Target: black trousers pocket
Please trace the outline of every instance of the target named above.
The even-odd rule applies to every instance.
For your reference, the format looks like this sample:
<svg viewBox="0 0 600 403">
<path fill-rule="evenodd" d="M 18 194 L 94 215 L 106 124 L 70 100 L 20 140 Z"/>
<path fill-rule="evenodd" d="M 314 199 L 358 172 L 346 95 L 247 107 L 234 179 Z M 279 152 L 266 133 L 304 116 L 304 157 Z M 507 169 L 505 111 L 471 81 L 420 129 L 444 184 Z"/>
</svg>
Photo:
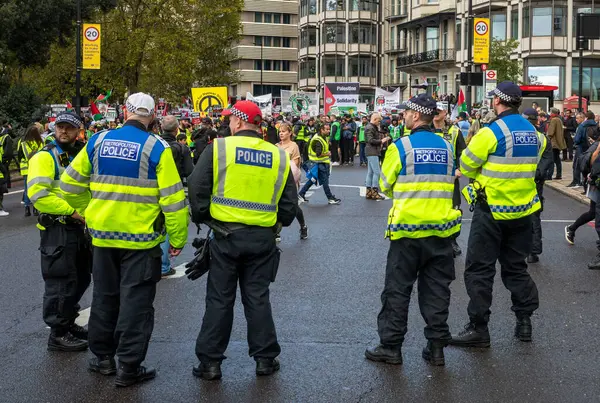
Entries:
<svg viewBox="0 0 600 403">
<path fill-rule="evenodd" d="M 67 257 L 65 251 L 67 243 L 67 235 L 65 229 L 60 226 L 54 226 L 42 231 L 40 244 L 41 266 L 42 274 L 43 278 L 64 277 L 68 275 L 70 269 L 67 261 L 66 260 Z"/>
<path fill-rule="evenodd" d="M 272 267 L 271 282 L 275 282 L 276 277 L 278 272 L 278 269 L 280 262 L 281 249 L 277 248 L 272 259 Z"/>
<path fill-rule="evenodd" d="M 155 247 L 147 251 L 147 259 L 146 263 L 145 270 L 143 270 L 143 276 L 142 281 L 147 282 L 156 282 L 160 281 L 161 277 L 162 253 L 160 246 Z"/>
</svg>

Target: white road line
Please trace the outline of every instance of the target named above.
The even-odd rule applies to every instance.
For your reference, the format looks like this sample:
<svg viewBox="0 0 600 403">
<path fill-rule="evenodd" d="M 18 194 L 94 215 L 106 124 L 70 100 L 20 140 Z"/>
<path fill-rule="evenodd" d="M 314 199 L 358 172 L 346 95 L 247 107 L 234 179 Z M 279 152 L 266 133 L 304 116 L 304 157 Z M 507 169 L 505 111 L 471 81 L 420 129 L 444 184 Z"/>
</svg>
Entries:
<svg viewBox="0 0 600 403">
<path fill-rule="evenodd" d="M 76 318 L 75 323 L 80 326 L 84 327 L 88 324 L 90 315 L 91 307 L 79 311 L 79 316 Z M 50 327 L 46 325 L 46 329 L 50 329 Z"/>
<path fill-rule="evenodd" d="M 15 194 L 23 193 L 24 190 L 22 188 L 21 190 L 11 191 L 13 192 L 6 193 L 6 195 L 10 195 Z"/>
<path fill-rule="evenodd" d="M 176 273 L 170 276 L 162 278 L 162 280 L 167 280 L 176 278 L 180 278 L 185 276 L 185 269 L 186 271 L 185 265 L 188 263 L 186 262 L 178 266 L 173 269 L 177 272 Z"/>
</svg>

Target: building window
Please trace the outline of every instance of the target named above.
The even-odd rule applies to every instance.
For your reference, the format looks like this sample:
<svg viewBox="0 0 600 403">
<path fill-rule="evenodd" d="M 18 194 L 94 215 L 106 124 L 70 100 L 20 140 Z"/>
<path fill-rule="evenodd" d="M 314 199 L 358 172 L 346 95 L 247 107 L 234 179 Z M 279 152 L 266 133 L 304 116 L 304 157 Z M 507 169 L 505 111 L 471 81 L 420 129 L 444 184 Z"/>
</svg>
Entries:
<svg viewBox="0 0 600 403">
<path fill-rule="evenodd" d="M 273 17 L 273 22 L 277 24 L 280 24 L 281 22 L 281 14 L 277 13 L 273 15 L 274 19 Z"/>
<path fill-rule="evenodd" d="M 291 24 L 291 15 L 289 14 L 283 14 L 283 23 L 286 24 Z"/>
<path fill-rule="evenodd" d="M 349 62 L 349 68 L 350 70 L 349 75 L 353 77 L 375 77 L 376 68 L 375 65 L 375 59 L 367 56 L 351 56 Z"/>
<path fill-rule="evenodd" d="M 274 60 L 273 62 L 272 60 L 273 66 L 273 70 L 276 71 L 281 71 L 281 61 L 279 60 Z"/>
<path fill-rule="evenodd" d="M 552 23 L 552 7 L 541 7 L 539 8 L 533 8 L 532 29 L 532 36 L 551 36 L 553 24 Z"/>
<path fill-rule="evenodd" d="M 300 0 L 300 17 L 304 17 L 308 15 L 308 0 Z"/>
<path fill-rule="evenodd" d="M 276 47 L 281 47 L 281 37 L 273 37 L 273 45 L 271 46 Z"/>
<path fill-rule="evenodd" d="M 502 41 L 506 40 L 506 14 L 502 13 L 503 14 L 493 14 L 491 22 L 491 33 L 493 38 Z"/>
<path fill-rule="evenodd" d="M 344 9 L 344 0 L 323 0 L 323 9 L 326 11 L 343 11 Z"/>
<path fill-rule="evenodd" d="M 511 37 L 513 38 L 520 39 L 518 38 L 519 18 L 518 11 L 518 7 L 513 6 L 511 11 Z"/>
<path fill-rule="evenodd" d="M 455 43 L 456 49 L 462 49 L 461 44 L 462 35 L 461 34 L 461 22 L 459 21 L 457 21 L 456 26 L 456 45 Z"/>
<path fill-rule="evenodd" d="M 264 39 L 260 36 L 255 36 L 254 43 L 255 46 L 262 46 L 263 42 L 262 39 Z"/>
<path fill-rule="evenodd" d="M 415 31 L 415 53 L 420 53 L 420 30 L 418 27 Z"/>
<path fill-rule="evenodd" d="M 324 43 L 346 43 L 345 36 L 345 25 L 327 24 L 324 27 Z"/>
<path fill-rule="evenodd" d="M 286 60 L 283 60 L 282 63 L 282 71 L 290 71 L 290 61 Z"/>
<path fill-rule="evenodd" d="M 264 13 L 264 23 L 272 23 L 272 14 L 270 13 Z"/>
<path fill-rule="evenodd" d="M 523 8 L 522 12 L 523 18 L 523 26 L 522 30 L 523 34 L 522 36 L 523 38 L 531 36 L 530 35 L 530 12 L 529 7 L 524 5 Z"/>
<path fill-rule="evenodd" d="M 392 26 L 390 29 L 390 44 L 389 48 L 390 50 L 394 50 L 396 48 L 395 45 L 395 39 L 396 39 L 395 35 L 395 31 L 396 27 Z"/>
<path fill-rule="evenodd" d="M 449 94 L 448 93 L 448 76 L 446 75 L 442 75 L 441 90 L 442 94 Z M 442 95 L 441 94 L 437 94 L 440 95 Z"/>
<path fill-rule="evenodd" d="M 292 47 L 291 46 L 291 39 L 288 37 L 283 37 L 282 40 L 282 46 L 286 48 Z"/>
<path fill-rule="evenodd" d="M 334 57 L 323 57 L 323 64 L 325 76 L 345 76 L 345 59 L 342 57 L 338 58 Z"/>
<path fill-rule="evenodd" d="M 300 62 L 299 70 L 300 74 L 300 79 L 303 79 L 316 78 L 316 60 L 314 59 L 307 59 L 307 60 Z"/>
<path fill-rule="evenodd" d="M 377 38 L 375 25 L 369 24 L 365 25 L 355 24 L 350 25 L 350 43 L 367 44 L 377 44 L 376 40 Z"/>
<path fill-rule="evenodd" d="M 273 70 L 272 69 L 272 60 L 263 60 L 263 69 L 267 71 Z"/>
<path fill-rule="evenodd" d="M 317 14 L 317 0 L 309 0 L 309 14 L 313 15 Z"/>
<path fill-rule="evenodd" d="M 583 89 L 582 96 L 591 101 L 596 101 L 600 100 L 600 67 L 585 67 L 583 70 Z M 578 67 L 573 67 L 572 72 L 572 94 L 577 95 L 579 91 L 579 71 Z M 575 58 L 572 63 L 576 64 Z"/>
<path fill-rule="evenodd" d="M 260 12 L 255 12 L 254 21 L 254 22 L 261 23 L 263 22 L 263 14 Z"/>
<path fill-rule="evenodd" d="M 448 29 L 449 23 L 448 25 L 448 20 L 445 20 L 443 23 L 442 45 L 442 49 L 447 50 L 448 48 Z"/>
<path fill-rule="evenodd" d="M 263 39 L 263 46 L 267 47 L 271 47 L 272 45 L 272 37 L 268 36 L 264 36 Z"/>
<path fill-rule="evenodd" d="M 439 28 L 435 27 L 427 27 L 426 30 L 426 51 L 431 51 L 438 50 L 439 48 Z"/>
<path fill-rule="evenodd" d="M 557 86 L 560 90 L 555 91 L 554 94 L 555 99 L 563 99 L 564 75 L 564 68 L 560 66 L 530 66 L 527 70 L 527 83 L 533 85 L 546 85 Z"/>
<path fill-rule="evenodd" d="M 254 60 L 254 70 L 261 70 L 261 66 L 262 62 L 261 60 Z"/>
<path fill-rule="evenodd" d="M 567 28 L 566 30 L 567 12 L 566 8 L 560 7 L 554 7 L 553 26 L 553 36 L 566 36 Z"/>
<path fill-rule="evenodd" d="M 377 12 L 377 0 L 350 0 L 350 10 L 353 11 L 364 11 Z"/>
</svg>

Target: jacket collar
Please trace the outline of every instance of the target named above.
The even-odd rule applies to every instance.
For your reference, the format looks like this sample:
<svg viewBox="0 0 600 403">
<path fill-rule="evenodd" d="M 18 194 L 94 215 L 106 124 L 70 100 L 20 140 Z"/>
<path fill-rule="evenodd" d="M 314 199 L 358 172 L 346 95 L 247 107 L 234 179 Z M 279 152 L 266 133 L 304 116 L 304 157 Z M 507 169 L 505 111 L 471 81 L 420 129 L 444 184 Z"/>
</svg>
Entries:
<svg viewBox="0 0 600 403">
<path fill-rule="evenodd" d="M 136 128 L 145 132 L 149 131 L 148 130 L 146 126 L 140 122 L 136 120 L 130 119 L 131 120 L 127 120 L 123 125 L 123 127 L 128 126 L 132 126 Z"/>
</svg>

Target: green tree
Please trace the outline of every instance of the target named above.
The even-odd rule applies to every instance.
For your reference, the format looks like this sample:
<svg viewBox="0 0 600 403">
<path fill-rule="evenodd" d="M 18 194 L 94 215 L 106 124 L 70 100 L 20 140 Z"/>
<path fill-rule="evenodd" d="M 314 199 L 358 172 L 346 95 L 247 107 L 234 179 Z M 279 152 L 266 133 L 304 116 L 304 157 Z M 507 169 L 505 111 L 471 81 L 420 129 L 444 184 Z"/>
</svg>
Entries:
<svg viewBox="0 0 600 403">
<path fill-rule="evenodd" d="M 0 97 L 0 119 L 6 119 L 13 125 L 13 129 L 18 133 L 20 132 L 33 122 L 42 118 L 43 114 L 41 99 L 35 92 L 34 89 L 26 85 L 16 84 L 11 86 L 5 94 Z"/>
<path fill-rule="evenodd" d="M 85 70 L 82 75 L 82 95 L 95 96 L 100 90 L 113 89 L 116 97 L 129 92 L 143 91 L 175 101 L 189 93 L 189 89 L 195 85 L 226 85 L 238 81 L 238 76 L 231 64 L 235 57 L 231 47 L 240 37 L 240 17 L 244 0 L 233 0 L 226 3 L 219 3 L 209 0 L 118 0 L 116 8 L 108 13 L 99 13 L 89 21 L 102 23 L 102 57 L 100 70 Z M 72 40 L 65 48 L 55 44 L 51 49 L 48 66 L 41 68 L 32 68 L 25 72 L 25 81 L 31 83 L 46 100 L 59 102 L 74 95 L 75 48 Z"/>
<path fill-rule="evenodd" d="M 515 39 L 509 39 L 506 41 L 500 41 L 492 38 L 490 50 L 490 62 L 488 69 L 497 71 L 498 81 L 511 81 L 517 83 L 522 82 L 523 72 L 521 61 L 517 59 L 511 59 L 511 56 L 517 48 L 519 44 L 519 41 Z"/>
</svg>

